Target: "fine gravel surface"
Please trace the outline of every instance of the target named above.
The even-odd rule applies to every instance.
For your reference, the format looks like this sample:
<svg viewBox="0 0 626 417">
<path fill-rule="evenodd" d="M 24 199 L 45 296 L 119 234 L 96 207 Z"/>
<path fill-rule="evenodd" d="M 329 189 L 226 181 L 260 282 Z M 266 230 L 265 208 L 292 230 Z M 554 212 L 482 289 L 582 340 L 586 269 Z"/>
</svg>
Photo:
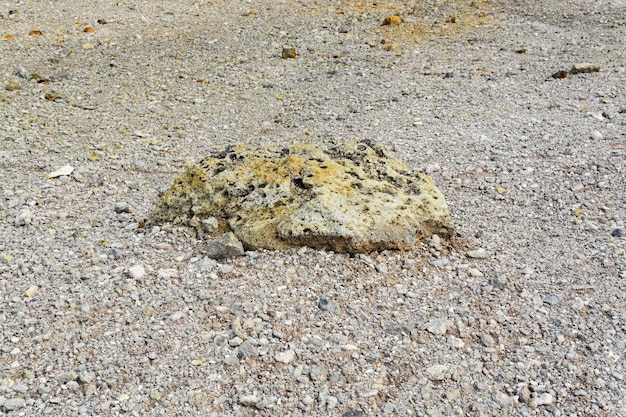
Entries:
<svg viewBox="0 0 626 417">
<path fill-rule="evenodd" d="M 176 0 L 142 2 L 3 0 L 0 6 L 0 413 L 9 416 L 517 416 L 626 416 L 626 4 L 623 0 L 501 1 Z M 236 142 L 258 147 L 308 141 L 325 145 L 365 139 L 380 142 L 415 169 L 427 171 L 446 197 L 458 235 L 451 241 L 434 237 L 412 252 L 387 251 L 353 256 L 303 248 L 285 252 L 247 251 L 245 256 L 216 261 L 205 257 L 205 243 L 183 224 L 144 227 L 158 197 L 190 163 Z M 584 63 L 591 72 L 575 73 L 571 67 Z"/>
</svg>

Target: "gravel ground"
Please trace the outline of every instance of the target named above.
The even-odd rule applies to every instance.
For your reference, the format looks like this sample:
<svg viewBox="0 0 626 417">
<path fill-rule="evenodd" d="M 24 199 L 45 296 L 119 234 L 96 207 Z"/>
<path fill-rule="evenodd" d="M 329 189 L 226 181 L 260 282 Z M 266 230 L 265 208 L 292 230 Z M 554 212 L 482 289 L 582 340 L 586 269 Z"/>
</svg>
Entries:
<svg viewBox="0 0 626 417">
<path fill-rule="evenodd" d="M 622 0 L 430 2 L 262 1 L 182 0 L 143 3 L 63 0 L 0 3 L 0 177 L 0 411 L 11 416 L 81 416 L 150 415 L 173 416 L 332 415 L 348 417 L 390 415 L 443 416 L 626 416 L 626 174 L 626 5 Z M 287 252 L 247 252 L 244 257 L 212 262 L 192 230 L 179 225 L 141 228 L 159 196 L 189 164 L 231 143 L 287 145 L 300 140 L 331 144 L 356 139 L 378 140 L 414 167 L 428 172 L 446 196 L 459 236 L 450 242 L 432 239 L 413 252 L 386 252 L 352 256 L 302 248 Z M 554 79 L 551 75 L 587 61 L 601 70 Z M 380 26 L 385 16 L 401 15 L 401 25 Z M 74 172 L 48 179 L 46 175 L 69 164 Z M 283 47 L 296 48 L 296 59 L 281 58 Z"/>
</svg>

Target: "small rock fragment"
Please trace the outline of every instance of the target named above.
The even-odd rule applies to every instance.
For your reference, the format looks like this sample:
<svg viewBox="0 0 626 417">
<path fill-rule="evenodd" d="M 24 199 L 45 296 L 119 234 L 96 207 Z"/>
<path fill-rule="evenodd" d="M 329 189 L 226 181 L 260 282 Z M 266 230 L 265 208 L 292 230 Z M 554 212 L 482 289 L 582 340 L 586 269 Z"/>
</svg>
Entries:
<svg viewBox="0 0 626 417">
<path fill-rule="evenodd" d="M 219 237 L 219 238 L 208 241 L 206 247 L 206 256 L 212 259 L 219 259 L 244 255 L 244 249 L 242 244 L 232 232 L 228 232 Z"/>
<path fill-rule="evenodd" d="M 287 364 L 291 362 L 295 359 L 296 356 L 294 351 L 292 350 L 288 350 L 283 352 L 277 353 L 274 357 L 274 359 L 279 362 Z"/>
<path fill-rule="evenodd" d="M 282 51 L 281 55 L 283 59 L 293 59 L 297 58 L 297 53 L 296 48 L 290 47 L 286 47 L 282 49 Z"/>
<path fill-rule="evenodd" d="M 145 269 L 143 266 L 139 265 L 134 265 L 136 266 L 130 267 L 128 270 L 128 276 L 136 280 L 141 280 L 145 275 Z"/>
<path fill-rule="evenodd" d="M 38 286 L 34 285 L 32 285 L 24 292 L 24 296 L 29 298 L 34 296 L 38 291 Z"/>
<path fill-rule="evenodd" d="M 626 232 L 625 229 L 621 228 L 616 228 L 611 232 L 611 236 L 616 237 L 622 237 L 626 236 Z"/>
<path fill-rule="evenodd" d="M 30 209 L 28 208 L 23 208 L 17 215 L 14 222 L 16 226 L 24 226 L 28 225 L 32 223 L 32 213 Z"/>
<path fill-rule="evenodd" d="M 492 336 L 487 333 L 482 333 L 480 337 L 481 343 L 486 347 L 491 347 L 495 346 L 496 341 L 495 340 Z"/>
<path fill-rule="evenodd" d="M 554 400 L 554 397 L 549 393 L 543 393 L 537 398 L 536 405 L 538 406 L 545 405 L 549 405 L 553 404 Z"/>
<path fill-rule="evenodd" d="M 114 209 L 115 213 L 131 213 L 132 211 L 130 205 L 126 202 L 120 202 L 115 204 Z"/>
<path fill-rule="evenodd" d="M 321 296 L 318 303 L 318 307 L 322 310 L 332 312 L 336 312 L 338 311 L 338 307 L 335 301 L 326 297 L 327 296 Z"/>
<path fill-rule="evenodd" d="M 244 406 L 251 407 L 257 406 L 255 405 L 261 401 L 261 399 L 258 395 L 254 394 L 250 395 L 246 395 L 241 397 L 240 396 L 239 403 Z"/>
<path fill-rule="evenodd" d="M 568 77 L 569 73 L 568 71 L 564 70 L 560 70 L 553 74 L 552 73 L 552 78 L 557 79 L 563 79 Z"/>
<path fill-rule="evenodd" d="M 597 131 L 593 131 L 590 136 L 592 140 L 602 140 L 604 137 L 601 132 Z"/>
<path fill-rule="evenodd" d="M 254 357 L 258 357 L 259 355 L 258 349 L 254 346 L 247 340 L 241 343 L 238 348 L 238 356 L 241 358 L 250 357 L 250 358 Z"/>
<path fill-rule="evenodd" d="M 387 26 L 390 25 L 395 25 L 393 26 L 399 25 L 402 23 L 402 19 L 398 16 L 396 15 L 392 15 L 387 17 L 383 20 L 383 25 Z"/>
<path fill-rule="evenodd" d="M 600 71 L 600 67 L 598 64 L 590 63 L 578 63 L 573 66 L 570 72 L 573 74 L 587 73 L 598 72 Z"/>
<path fill-rule="evenodd" d="M 529 402 L 531 397 L 531 393 L 528 387 L 527 386 L 523 386 L 517 390 L 517 393 L 519 401 L 523 403 L 527 403 Z"/>
<path fill-rule="evenodd" d="M 160 279 L 169 279 L 174 278 L 178 276 L 178 272 L 176 269 L 172 268 L 162 268 L 157 271 L 157 277 Z"/>
<path fill-rule="evenodd" d="M 555 305 L 561 302 L 561 300 L 562 300 L 560 296 L 556 294 L 550 294 L 550 295 L 543 297 L 542 300 L 543 302 L 548 304 L 551 305 Z"/>
<path fill-rule="evenodd" d="M 55 178 L 63 176 L 68 176 L 73 172 L 74 168 L 69 165 L 66 165 L 46 175 L 46 178 L 49 179 Z"/>
<path fill-rule="evenodd" d="M 475 259 L 483 259 L 487 258 L 487 253 L 485 249 L 481 248 L 480 248 L 476 250 L 469 251 L 466 253 L 468 257 Z"/>
<path fill-rule="evenodd" d="M 435 364 L 437 365 L 433 365 L 425 370 L 426 373 L 429 379 L 433 381 L 440 381 L 446 378 L 446 374 L 448 370 L 447 366 L 439 364 Z"/>
<path fill-rule="evenodd" d="M 26 403 L 24 399 L 22 398 L 11 398 L 13 399 L 6 400 L 3 404 L 3 408 L 7 411 L 13 411 L 18 410 L 24 407 L 25 407 Z"/>
<path fill-rule="evenodd" d="M 361 417 L 364 415 L 363 411 L 359 410 L 351 410 L 349 411 L 344 413 L 341 417 Z"/>
<path fill-rule="evenodd" d="M 12 81 L 5 85 L 5 90 L 10 91 L 12 91 L 19 90 L 21 87 L 18 81 Z"/>
<path fill-rule="evenodd" d="M 453 326 L 452 321 L 445 319 L 438 318 L 434 318 L 427 323 L 426 328 L 427 331 L 435 335 L 445 335 L 448 329 Z"/>
</svg>

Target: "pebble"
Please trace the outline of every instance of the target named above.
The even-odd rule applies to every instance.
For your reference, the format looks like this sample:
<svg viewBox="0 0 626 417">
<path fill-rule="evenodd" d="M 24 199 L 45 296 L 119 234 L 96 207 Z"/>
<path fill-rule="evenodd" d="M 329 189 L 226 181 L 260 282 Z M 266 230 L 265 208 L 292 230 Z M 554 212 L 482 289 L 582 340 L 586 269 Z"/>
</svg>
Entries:
<svg viewBox="0 0 626 417">
<path fill-rule="evenodd" d="M 287 351 L 277 353 L 274 357 L 274 359 L 278 362 L 285 363 L 283 364 L 288 364 L 290 363 L 296 358 L 295 351 L 291 350 L 287 350 Z"/>
<path fill-rule="evenodd" d="M 573 74 L 587 73 L 598 72 L 600 71 L 600 65 L 593 63 L 580 63 L 573 65 L 573 66 L 570 71 L 572 75 Z"/>
<path fill-rule="evenodd" d="M 468 257 L 475 259 L 484 259 L 488 257 L 486 250 L 482 248 L 478 248 L 480 249 L 468 251 L 467 253 L 466 253 Z"/>
<path fill-rule="evenodd" d="M 454 336 L 450 336 L 447 338 L 447 342 L 449 346 L 455 348 L 455 349 L 459 349 L 464 348 L 465 344 L 463 340 Z"/>
<path fill-rule="evenodd" d="M 519 401 L 526 404 L 530 401 L 531 397 L 531 393 L 528 387 L 524 385 L 524 386 L 518 388 L 517 393 Z"/>
<path fill-rule="evenodd" d="M 429 321 L 426 326 L 426 330 L 431 333 L 435 335 L 445 335 L 449 328 L 452 328 L 453 324 L 451 320 L 440 318 L 434 318 Z"/>
<path fill-rule="evenodd" d="M 74 170 L 73 166 L 68 165 L 66 165 L 54 171 L 47 174 L 46 177 L 47 179 L 51 179 L 64 176 L 69 176 Z"/>
<path fill-rule="evenodd" d="M 487 333 L 482 333 L 480 337 L 481 343 L 486 347 L 491 347 L 495 346 L 496 342 L 494 338 L 490 335 Z"/>
<path fill-rule="evenodd" d="M 297 53 L 296 48 L 290 47 L 286 47 L 282 49 L 281 56 L 284 59 L 293 59 L 297 58 Z"/>
<path fill-rule="evenodd" d="M 130 213 L 133 211 L 132 210 L 130 206 L 127 202 L 119 202 L 114 205 L 114 209 L 115 213 Z"/>
<path fill-rule="evenodd" d="M 172 268 L 162 268 L 157 271 L 157 278 L 167 280 L 173 278 L 178 277 L 178 272 L 176 269 Z"/>
<path fill-rule="evenodd" d="M 228 366 L 238 366 L 240 362 L 239 363 L 239 358 L 235 355 L 229 355 L 224 358 L 224 364 Z"/>
<path fill-rule="evenodd" d="M 359 410 L 351 410 L 346 412 L 340 417 L 363 417 L 364 415 L 363 411 Z"/>
<path fill-rule="evenodd" d="M 321 296 L 318 303 L 318 308 L 324 311 L 329 311 L 327 312 L 335 313 L 339 311 L 339 307 L 337 305 L 335 301 L 325 296 Z"/>
<path fill-rule="evenodd" d="M 6 400 L 3 404 L 3 408 L 7 411 L 13 411 L 18 410 L 25 407 L 26 403 L 24 399 L 22 398 L 14 398 Z"/>
<path fill-rule="evenodd" d="M 448 371 L 448 367 L 445 365 L 440 364 L 436 364 L 427 368 L 425 371 L 429 379 L 433 381 L 440 381 L 445 379 Z"/>
<path fill-rule="evenodd" d="M 257 348 L 251 344 L 249 340 L 246 340 L 241 343 L 238 348 L 238 353 L 239 357 L 244 358 L 252 358 L 257 357 L 259 356 L 259 352 Z"/>
<path fill-rule="evenodd" d="M 562 300 L 562 299 L 559 295 L 555 294 L 550 294 L 550 295 L 543 297 L 542 300 L 545 303 L 550 305 L 554 305 L 559 304 Z"/>
<path fill-rule="evenodd" d="M 15 218 L 14 222 L 15 226 L 23 226 L 30 225 L 32 222 L 33 216 L 31 211 L 29 208 L 25 208 L 21 210 L 20 210 L 16 217 Z"/>
<path fill-rule="evenodd" d="M 145 276 L 146 272 L 144 267 L 141 265 L 136 265 L 129 268 L 128 269 L 128 274 L 130 278 L 132 278 L 136 280 L 142 280 Z"/>
<path fill-rule="evenodd" d="M 518 401 L 518 398 L 515 396 L 510 396 L 500 391 L 496 391 L 493 396 L 494 400 L 498 403 L 503 407 L 511 407 L 515 405 Z"/>
<path fill-rule="evenodd" d="M 550 405 L 554 403 L 554 397 L 549 393 L 543 393 L 538 397 L 536 399 L 536 406 L 549 405 Z"/>
<path fill-rule="evenodd" d="M 402 19 L 398 16 L 396 15 L 393 15 L 389 16 L 384 19 L 382 24 L 385 25 L 399 25 L 402 23 Z"/>
<path fill-rule="evenodd" d="M 611 236 L 616 237 L 622 237 L 626 236 L 626 230 L 622 228 L 616 228 L 611 232 Z"/>
<path fill-rule="evenodd" d="M 250 395 L 240 396 L 239 403 L 244 406 L 253 407 L 262 400 L 261 399 L 257 394 L 254 394 Z"/>
<path fill-rule="evenodd" d="M 328 376 L 328 369 L 325 365 L 321 364 L 312 367 L 309 375 L 312 381 L 317 382 L 325 382 Z"/>
<path fill-rule="evenodd" d="M 205 251 L 207 257 L 214 259 L 218 259 L 241 256 L 245 255 L 244 249 L 242 244 L 232 232 L 228 232 L 218 238 L 210 240 L 206 242 Z"/>
<path fill-rule="evenodd" d="M 602 140 L 604 137 L 601 132 L 600 132 L 596 130 L 591 133 L 591 138 L 594 140 Z"/>
</svg>

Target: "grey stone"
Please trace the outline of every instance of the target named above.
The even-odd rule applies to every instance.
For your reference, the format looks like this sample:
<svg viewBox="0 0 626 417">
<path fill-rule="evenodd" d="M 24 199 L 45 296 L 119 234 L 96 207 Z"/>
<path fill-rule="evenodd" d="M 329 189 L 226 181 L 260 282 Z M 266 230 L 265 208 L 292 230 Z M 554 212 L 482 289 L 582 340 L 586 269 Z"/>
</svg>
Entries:
<svg viewBox="0 0 626 417">
<path fill-rule="evenodd" d="M 338 312 L 339 308 L 334 300 L 330 299 L 325 296 L 321 296 L 318 303 L 318 307 L 322 310 L 332 312 Z"/>
<path fill-rule="evenodd" d="M 239 345 L 238 350 L 238 356 L 241 358 L 251 357 L 250 358 L 259 356 L 259 354 L 258 349 L 254 346 L 248 341 L 247 340 L 245 341 Z"/>
<path fill-rule="evenodd" d="M 426 326 L 426 330 L 431 333 L 435 335 L 445 335 L 450 327 L 454 326 L 451 320 L 439 318 L 434 318 L 429 321 Z"/>
<path fill-rule="evenodd" d="M 546 405 L 550 405 L 554 403 L 554 397 L 549 393 L 543 393 L 538 397 L 536 399 L 536 406 Z"/>
<path fill-rule="evenodd" d="M 592 63 L 580 63 L 573 65 L 573 66 L 571 70 L 570 69 L 571 74 L 587 73 L 598 72 L 600 71 L 600 65 Z"/>
<path fill-rule="evenodd" d="M 344 413 L 341 417 L 360 417 L 364 416 L 364 415 L 363 411 L 359 410 L 351 410 L 349 411 Z"/>
<path fill-rule="evenodd" d="M 429 367 L 425 370 L 428 378 L 433 381 L 440 381 L 445 379 L 447 375 L 448 370 L 447 366 L 440 364 L 436 364 Z"/>
<path fill-rule="evenodd" d="M 519 402 L 525 403 L 529 402 L 531 397 L 531 393 L 528 387 L 526 386 L 522 386 L 524 387 L 520 387 L 517 391 L 517 394 Z"/>
<path fill-rule="evenodd" d="M 379 144 L 364 140 L 326 149 L 311 144 L 299 143 L 287 148 L 270 148 L 250 150 L 241 145 L 232 146 L 221 152 L 216 152 L 189 168 L 159 200 L 150 218 L 150 224 L 172 221 L 177 217 L 194 216 L 200 220 L 211 217 L 217 218 L 219 232 L 232 231 L 247 249 L 285 249 L 303 246 L 353 253 L 389 249 L 413 249 L 416 243 L 435 234 L 442 238 L 449 238 L 455 234 L 444 197 L 425 174 L 411 172 L 408 167 Z"/>
<path fill-rule="evenodd" d="M 482 343 L 485 347 L 492 347 L 494 346 L 496 342 L 494 338 L 490 335 L 486 333 L 482 333 L 480 337 L 480 339 Z"/>
<path fill-rule="evenodd" d="M 612 236 L 615 237 L 622 237 L 626 236 L 626 232 L 625 229 L 621 228 L 615 228 L 611 233 Z"/>
<path fill-rule="evenodd" d="M 205 250 L 208 257 L 214 259 L 219 259 L 244 255 L 244 249 L 242 244 L 232 232 L 228 232 L 216 239 L 213 239 L 207 242 Z"/>
<path fill-rule="evenodd" d="M 238 366 L 239 364 L 239 358 L 236 356 L 238 355 L 229 355 L 225 357 L 224 361 L 223 361 L 225 365 L 230 366 Z"/>
<path fill-rule="evenodd" d="M 325 365 L 321 364 L 312 367 L 310 373 L 310 377 L 312 381 L 319 382 L 325 382 L 328 376 L 328 369 Z"/>
<path fill-rule="evenodd" d="M 196 271 L 201 272 L 207 272 L 214 271 L 218 266 L 217 262 L 213 259 L 212 259 L 207 256 L 205 256 L 200 260 L 195 262 L 193 265 Z"/>
<path fill-rule="evenodd" d="M 114 211 L 117 213 L 131 213 L 132 211 L 131 207 L 130 206 L 127 202 L 119 202 L 114 205 Z"/>
<path fill-rule="evenodd" d="M 482 248 L 480 248 L 476 250 L 469 251 L 466 253 L 468 257 L 476 259 L 484 259 L 488 257 L 486 250 Z"/>
<path fill-rule="evenodd" d="M 24 407 L 25 407 L 26 403 L 24 399 L 22 398 L 13 398 L 6 400 L 3 404 L 3 408 L 7 411 L 13 411 L 18 410 Z"/>
<path fill-rule="evenodd" d="M 242 406 L 255 407 L 261 400 L 261 398 L 256 394 L 251 394 L 253 395 L 249 395 L 241 396 L 239 400 L 239 404 L 244 405 Z"/>
<path fill-rule="evenodd" d="M 15 226 L 24 226 L 28 225 L 32 223 L 32 218 L 33 218 L 31 210 L 29 208 L 25 208 L 21 210 L 20 210 L 16 217 L 15 218 L 14 222 Z"/>
<path fill-rule="evenodd" d="M 60 381 L 65 383 L 70 381 L 74 381 L 78 379 L 79 375 L 74 371 L 67 371 L 62 373 L 56 378 Z"/>
<path fill-rule="evenodd" d="M 542 300 L 543 302 L 548 304 L 550 305 L 554 305 L 559 304 L 562 300 L 562 299 L 559 295 L 555 294 L 550 294 L 550 295 L 543 297 Z"/>
<path fill-rule="evenodd" d="M 284 363 L 286 364 L 290 363 L 294 360 L 296 356 L 294 351 L 292 350 L 288 350 L 283 352 L 277 353 L 274 357 L 274 359 L 278 362 Z"/>
</svg>

